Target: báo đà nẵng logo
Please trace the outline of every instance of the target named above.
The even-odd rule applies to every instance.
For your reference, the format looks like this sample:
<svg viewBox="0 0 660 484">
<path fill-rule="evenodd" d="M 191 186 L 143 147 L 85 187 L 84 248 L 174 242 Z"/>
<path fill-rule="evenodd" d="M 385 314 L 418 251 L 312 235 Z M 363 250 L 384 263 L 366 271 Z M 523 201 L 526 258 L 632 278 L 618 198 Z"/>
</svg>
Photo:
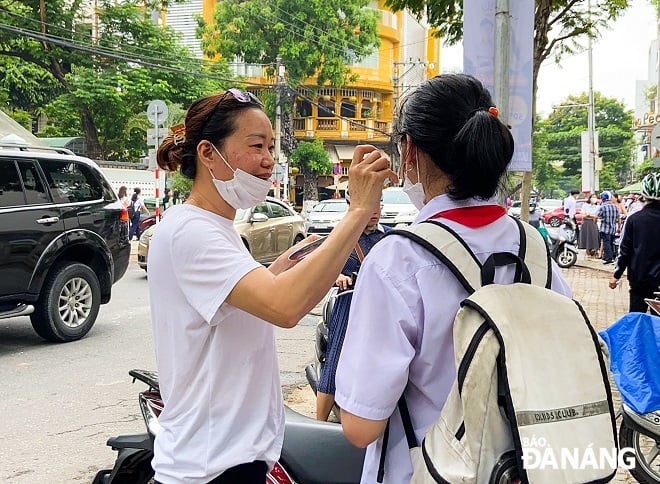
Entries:
<svg viewBox="0 0 660 484">
<path fill-rule="evenodd" d="M 591 444 L 582 448 L 566 448 L 562 447 L 556 448 L 550 446 L 545 438 L 533 436 L 529 438 L 522 438 L 522 460 L 524 469 L 582 470 L 587 469 L 614 469 L 618 467 L 628 470 L 635 467 L 635 451 L 632 447 L 616 448 L 605 448 L 595 447 Z"/>
</svg>

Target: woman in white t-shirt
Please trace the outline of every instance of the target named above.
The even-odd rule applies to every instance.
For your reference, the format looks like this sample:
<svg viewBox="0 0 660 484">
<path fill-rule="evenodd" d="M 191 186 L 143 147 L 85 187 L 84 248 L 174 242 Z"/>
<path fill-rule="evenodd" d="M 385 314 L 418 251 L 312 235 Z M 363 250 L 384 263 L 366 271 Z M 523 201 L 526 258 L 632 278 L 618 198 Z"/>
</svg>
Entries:
<svg viewBox="0 0 660 484">
<path fill-rule="evenodd" d="M 166 483 L 264 483 L 267 469 L 279 458 L 284 432 L 284 412 L 274 338 L 274 326 L 292 327 L 321 300 L 335 281 L 375 207 L 379 205 L 382 186 L 387 177 L 395 181 L 397 176 L 389 169 L 389 159 L 372 146 L 357 146 L 350 169 L 352 199 L 349 210 L 321 247 L 297 263 L 288 260 L 291 248 L 266 268 L 254 260 L 236 232 L 233 221 L 237 209 L 247 209 L 263 201 L 272 185 L 274 131 L 260 101 L 250 94 L 233 89 L 197 100 L 188 110 L 184 126 L 174 127 L 157 152 L 158 166 L 169 171 L 180 170 L 183 175 L 195 181 L 186 203 L 170 207 L 151 239 L 148 265 L 151 312 L 156 356 L 164 407 L 154 448 L 155 481 Z"/>
</svg>

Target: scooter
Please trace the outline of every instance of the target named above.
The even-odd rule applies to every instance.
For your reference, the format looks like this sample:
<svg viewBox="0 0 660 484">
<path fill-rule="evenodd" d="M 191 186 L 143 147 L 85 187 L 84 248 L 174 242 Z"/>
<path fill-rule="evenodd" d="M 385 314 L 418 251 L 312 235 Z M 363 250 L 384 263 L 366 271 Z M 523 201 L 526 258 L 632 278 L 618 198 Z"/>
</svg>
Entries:
<svg viewBox="0 0 660 484">
<path fill-rule="evenodd" d="M 574 265 L 578 259 L 578 250 L 575 246 L 576 240 L 576 228 L 573 222 L 565 218 L 559 228 L 557 233 L 547 231 L 548 237 L 547 241 L 551 256 L 557 263 L 560 268 L 568 268 Z"/>
<path fill-rule="evenodd" d="M 355 447 L 346 440 L 339 424 L 321 422 L 301 415 L 285 406 L 285 434 L 280 459 L 266 477 L 266 484 L 348 484 L 360 482 L 365 451 Z M 147 385 L 148 389 L 138 394 L 139 404 L 147 429 L 145 433 L 112 437 L 106 443 L 118 453 L 113 468 L 99 471 L 92 484 L 146 484 L 152 482 L 154 472 L 151 466 L 154 440 L 160 429 L 158 418 L 164 407 L 160 394 L 157 372 L 142 370 L 130 370 L 129 375 Z"/>
<path fill-rule="evenodd" d="M 645 345 L 633 343 L 633 334 L 638 339 L 647 339 L 648 333 L 657 335 L 660 330 L 660 317 L 646 314 L 629 313 L 609 328 L 601 333 L 610 348 L 611 358 L 611 368 L 614 375 L 614 381 L 622 396 L 623 403 L 617 415 L 622 417 L 619 432 L 619 449 L 633 449 L 635 455 L 631 455 L 634 465 L 628 470 L 638 482 L 644 484 L 660 484 L 660 410 L 651 410 L 658 405 L 642 407 L 639 412 L 631 406 L 640 404 L 637 392 L 641 391 L 648 398 L 648 381 L 658 381 L 657 374 L 646 368 L 649 374 L 645 375 L 643 362 L 648 362 L 648 358 L 655 359 L 652 353 L 646 357 L 619 359 L 617 355 L 623 352 L 630 352 L 630 347 L 639 348 Z M 623 331 L 622 325 L 645 325 L 648 331 Z M 615 368 L 627 361 L 634 362 L 635 368 L 628 372 L 625 368 Z M 653 310 L 652 302 L 660 302 L 656 292 L 656 299 L 646 301 Z"/>
</svg>

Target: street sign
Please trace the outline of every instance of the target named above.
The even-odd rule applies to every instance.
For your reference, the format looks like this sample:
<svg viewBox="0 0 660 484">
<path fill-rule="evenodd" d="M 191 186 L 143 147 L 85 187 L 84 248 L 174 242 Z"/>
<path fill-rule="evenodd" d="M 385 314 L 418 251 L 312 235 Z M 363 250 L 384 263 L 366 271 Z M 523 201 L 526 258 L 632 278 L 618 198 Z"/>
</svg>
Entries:
<svg viewBox="0 0 660 484">
<path fill-rule="evenodd" d="M 163 128 L 155 129 L 157 128 L 151 128 L 147 130 L 147 144 L 150 146 L 154 146 L 158 147 L 162 142 L 167 135 L 167 129 Z M 158 140 L 156 140 L 156 133 L 158 130 Z"/>
<path fill-rule="evenodd" d="M 157 161 L 156 150 L 152 148 L 148 150 L 148 158 L 149 164 L 148 169 L 152 171 L 156 169 L 158 165 L 157 166 Z"/>
<path fill-rule="evenodd" d="M 660 123 L 657 123 L 654 127 L 651 133 L 651 138 L 650 142 L 652 146 L 655 150 L 660 151 Z"/>
<path fill-rule="evenodd" d="M 149 103 L 147 110 L 147 117 L 149 121 L 155 125 L 159 126 L 163 124 L 168 116 L 168 109 L 166 104 L 161 100 L 154 100 Z"/>
</svg>

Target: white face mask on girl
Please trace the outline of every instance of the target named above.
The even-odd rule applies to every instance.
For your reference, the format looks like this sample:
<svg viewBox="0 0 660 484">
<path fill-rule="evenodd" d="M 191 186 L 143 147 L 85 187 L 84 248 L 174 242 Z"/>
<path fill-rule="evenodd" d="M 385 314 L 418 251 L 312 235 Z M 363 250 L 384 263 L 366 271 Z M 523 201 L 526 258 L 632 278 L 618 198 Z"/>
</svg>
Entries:
<svg viewBox="0 0 660 484">
<path fill-rule="evenodd" d="M 425 195 L 424 190 L 422 185 L 419 181 L 419 173 L 418 154 L 416 150 L 416 166 L 417 172 L 418 182 L 414 184 L 410 181 L 409 177 L 404 174 L 404 180 L 402 190 L 407 194 L 411 201 L 414 206 L 420 211 L 425 204 Z"/>
<path fill-rule="evenodd" d="M 210 169 L 209 170 L 216 188 L 218 192 L 227 203 L 235 209 L 246 209 L 264 201 L 272 184 L 271 180 L 264 180 L 248 173 L 240 169 L 233 169 L 224 157 L 212 143 L 212 147 L 225 163 L 232 171 L 234 175 L 232 179 L 225 181 L 216 179 Z"/>
</svg>

